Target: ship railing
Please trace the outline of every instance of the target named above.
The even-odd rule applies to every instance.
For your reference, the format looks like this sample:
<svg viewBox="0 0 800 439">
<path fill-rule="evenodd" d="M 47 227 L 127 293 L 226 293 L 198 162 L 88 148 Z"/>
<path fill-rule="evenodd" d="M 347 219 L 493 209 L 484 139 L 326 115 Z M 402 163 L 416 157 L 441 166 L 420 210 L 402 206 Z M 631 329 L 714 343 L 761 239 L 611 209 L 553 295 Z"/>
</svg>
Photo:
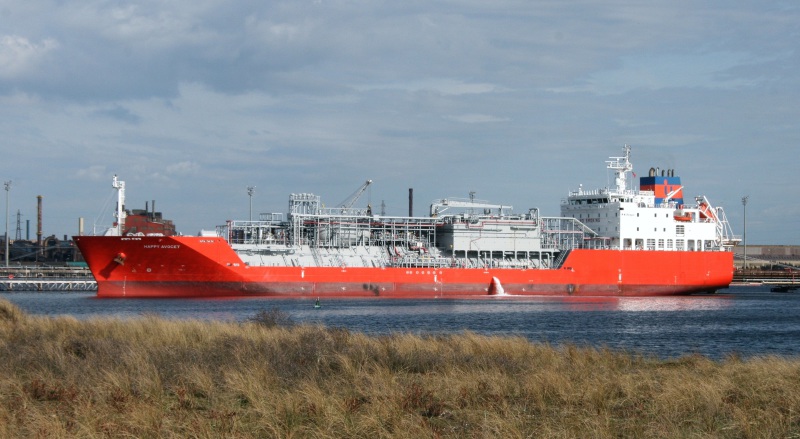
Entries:
<svg viewBox="0 0 800 439">
<path fill-rule="evenodd" d="M 292 242 L 297 245 L 309 244 L 324 247 L 348 247 L 356 245 L 377 245 L 389 241 L 395 242 L 399 245 L 416 240 L 434 240 L 437 224 L 441 224 L 440 220 L 424 217 L 415 218 L 374 216 L 370 217 L 357 217 L 344 215 L 296 214 L 291 217 L 290 233 Z"/>
<path fill-rule="evenodd" d="M 569 191 L 569 197 L 582 196 L 611 195 L 618 196 L 623 196 L 632 197 L 640 194 L 647 195 L 648 193 L 651 195 L 655 193 L 652 191 L 622 190 L 610 189 L 608 188 L 597 189 L 587 190 L 581 189 L 574 191 Z"/>
<path fill-rule="evenodd" d="M 452 267 L 453 265 L 452 258 L 440 257 L 421 257 L 405 255 L 404 256 L 390 260 L 387 264 L 388 266 L 414 268 L 431 268 Z"/>
<path fill-rule="evenodd" d="M 671 200 L 666 202 L 658 203 L 652 206 L 647 206 L 649 207 L 664 208 L 678 209 L 680 206 L 676 201 Z"/>
<path fill-rule="evenodd" d="M 289 245 L 289 241 L 285 227 L 281 224 L 267 221 L 230 221 L 228 224 L 216 227 L 216 235 L 225 238 L 230 244 L 278 245 Z"/>
<path fill-rule="evenodd" d="M 560 250 L 571 249 L 580 247 L 587 238 L 592 238 L 597 237 L 597 233 L 577 219 L 568 217 L 541 217 L 542 243 L 542 248 Z"/>
<path fill-rule="evenodd" d="M 581 187 L 579 190 L 573 191 L 569 191 L 569 196 L 595 195 L 604 195 L 610 192 L 608 188 L 595 189 L 589 190 L 585 190 Z"/>
<path fill-rule="evenodd" d="M 259 221 L 264 222 L 275 224 L 283 222 L 284 213 L 277 213 L 272 212 L 268 213 L 259 213 Z"/>
<path fill-rule="evenodd" d="M 367 208 L 356 208 L 336 207 L 331 208 L 320 208 L 318 211 L 318 215 L 323 216 L 346 217 L 371 217 L 372 215 L 371 209 Z"/>
</svg>

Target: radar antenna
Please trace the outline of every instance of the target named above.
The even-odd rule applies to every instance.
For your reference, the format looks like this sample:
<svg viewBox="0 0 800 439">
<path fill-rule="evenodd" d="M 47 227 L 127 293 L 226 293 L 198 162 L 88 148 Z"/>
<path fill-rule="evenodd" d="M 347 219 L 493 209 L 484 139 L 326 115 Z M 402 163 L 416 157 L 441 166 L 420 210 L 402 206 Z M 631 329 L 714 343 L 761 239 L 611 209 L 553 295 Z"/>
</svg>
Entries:
<svg viewBox="0 0 800 439">
<path fill-rule="evenodd" d="M 608 165 L 608 169 L 615 171 L 615 180 L 618 192 L 623 192 L 627 190 L 627 173 L 632 171 L 633 167 L 632 163 L 630 161 L 630 155 L 631 149 L 630 145 L 625 144 L 623 148 L 623 157 L 610 157 L 611 160 L 607 161 Z"/>
</svg>

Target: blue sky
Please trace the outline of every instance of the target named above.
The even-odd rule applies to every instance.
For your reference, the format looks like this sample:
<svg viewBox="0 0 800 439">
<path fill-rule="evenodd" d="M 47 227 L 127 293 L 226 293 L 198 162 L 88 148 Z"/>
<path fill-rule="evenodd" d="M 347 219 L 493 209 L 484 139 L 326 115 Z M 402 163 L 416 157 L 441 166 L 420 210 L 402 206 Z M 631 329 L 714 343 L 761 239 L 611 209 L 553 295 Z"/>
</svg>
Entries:
<svg viewBox="0 0 800 439">
<path fill-rule="evenodd" d="M 793 1 L 376 1 L 92 1 L 0 0 L 0 130 L 3 156 L 0 167 L 2 181 L 12 180 L 10 235 L 15 236 L 17 210 L 21 211 L 23 239 L 28 219 L 35 239 L 36 195 L 43 195 L 44 234 L 61 237 L 77 233 L 78 218 L 84 217 L 87 231 L 111 223 L 111 177 L 116 174 L 127 183 L 127 208 L 142 208 L 150 200 L 187 235 L 249 214 L 248 186 L 255 186 L 253 212 L 286 212 L 289 193 L 313 192 L 329 205 L 341 203 L 367 179 L 375 181 L 360 201 L 394 216 L 407 213 L 408 188 L 414 188 L 415 213 L 423 214 L 434 198 L 469 196 L 513 206 L 520 212 L 538 206 L 544 215 L 558 215 L 560 202 L 570 190 L 608 186 L 605 160 L 630 143 L 635 173 L 644 175 L 650 167 L 671 168 L 683 180 L 686 198 L 704 193 L 714 205 L 723 206 L 736 234 L 742 234 L 742 196 L 747 195 L 747 244 L 800 244 L 800 195 L 797 157 L 800 138 L 800 5 Z"/>
</svg>

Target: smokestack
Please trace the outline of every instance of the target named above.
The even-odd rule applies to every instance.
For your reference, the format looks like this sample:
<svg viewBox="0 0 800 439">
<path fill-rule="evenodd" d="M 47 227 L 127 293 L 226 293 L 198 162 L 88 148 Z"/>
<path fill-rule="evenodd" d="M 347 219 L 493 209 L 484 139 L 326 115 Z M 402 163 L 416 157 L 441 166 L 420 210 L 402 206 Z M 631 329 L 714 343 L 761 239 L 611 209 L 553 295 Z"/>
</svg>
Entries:
<svg viewBox="0 0 800 439">
<path fill-rule="evenodd" d="M 409 217 L 413 217 L 413 188 L 409 188 L 408 205 L 408 215 Z"/>
<path fill-rule="evenodd" d="M 84 234 L 84 219 L 83 217 L 79 217 L 78 224 L 78 236 L 83 236 Z"/>
<path fill-rule="evenodd" d="M 37 197 L 37 244 L 40 254 L 43 254 L 42 227 L 42 202 L 43 196 L 39 195 Z"/>
</svg>

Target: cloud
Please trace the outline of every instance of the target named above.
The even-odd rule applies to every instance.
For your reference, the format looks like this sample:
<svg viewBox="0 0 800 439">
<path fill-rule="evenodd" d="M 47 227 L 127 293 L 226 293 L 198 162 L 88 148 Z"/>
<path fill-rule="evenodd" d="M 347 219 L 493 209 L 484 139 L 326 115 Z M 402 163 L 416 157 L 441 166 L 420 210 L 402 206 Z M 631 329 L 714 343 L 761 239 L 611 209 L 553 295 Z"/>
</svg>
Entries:
<svg viewBox="0 0 800 439">
<path fill-rule="evenodd" d="M 451 78 L 430 78 L 432 79 L 421 80 L 408 83 L 378 84 L 372 85 L 360 85 L 353 87 L 357 90 L 366 92 L 377 90 L 395 90 L 415 93 L 420 92 L 431 92 L 446 96 L 455 96 L 490 93 L 501 93 L 510 91 L 506 88 L 495 84 L 483 83 L 473 83 Z"/>
<path fill-rule="evenodd" d="M 167 166 L 166 170 L 169 174 L 178 175 L 182 175 L 193 174 L 199 171 L 201 167 L 198 163 L 191 161 L 184 161 L 172 164 Z"/>
<path fill-rule="evenodd" d="M 128 109 L 120 105 L 117 105 L 112 108 L 105 109 L 99 110 L 94 111 L 94 114 L 98 116 L 111 118 L 120 121 L 130 124 L 137 124 L 141 122 L 141 117 L 135 114 Z"/>
<path fill-rule="evenodd" d="M 0 38 L 0 78 L 5 79 L 21 78 L 35 71 L 40 62 L 46 57 L 48 53 L 59 48 L 59 43 L 55 40 L 51 38 L 44 39 L 41 43 L 34 43 L 24 37 L 16 35 L 7 35 Z"/>
<path fill-rule="evenodd" d="M 105 179 L 111 179 L 105 165 L 94 165 L 86 168 L 80 169 L 77 170 L 76 175 L 79 177 L 95 181 L 99 181 Z"/>
<path fill-rule="evenodd" d="M 62 2 L 31 0 L 6 3 L 0 10 L 0 131 L 9 145 L 8 160 L 0 162 L 0 174 L 37 176 L 16 191 L 35 186 L 54 192 L 47 200 L 66 200 L 60 208 L 69 219 L 95 207 L 70 201 L 86 188 L 72 186 L 70 181 L 96 179 L 105 190 L 112 171 L 128 180 L 132 196 L 156 197 L 182 229 L 197 230 L 222 217 L 235 218 L 247 204 L 244 185 L 257 185 L 264 210 L 285 210 L 285 194 L 300 191 L 318 192 L 336 202 L 366 178 L 376 179 L 371 191 L 386 201 L 390 214 L 407 204 L 402 189 L 414 186 L 421 201 L 476 190 L 487 198 L 516 205 L 538 205 L 551 215 L 561 197 L 626 142 L 634 145 L 638 164 L 658 163 L 667 150 L 689 185 L 701 189 L 700 179 L 737 205 L 741 185 L 757 186 L 766 181 L 793 181 L 794 170 L 785 158 L 795 153 L 799 130 L 796 31 L 800 10 L 791 3 L 748 2 L 698 3 L 686 0 L 634 4 L 625 0 L 554 2 L 532 2 L 520 0 L 429 2 L 275 0 L 268 2 L 232 3 L 219 0 L 158 2 L 149 0 Z M 765 188 L 759 199 L 767 206 L 800 194 L 790 185 L 778 185 L 784 193 Z M 752 166 L 754 154 L 761 166 Z"/>
<path fill-rule="evenodd" d="M 481 123 L 502 122 L 510 120 L 506 118 L 499 117 L 483 114 L 463 114 L 457 115 L 445 116 L 445 119 L 463 123 Z"/>
</svg>

